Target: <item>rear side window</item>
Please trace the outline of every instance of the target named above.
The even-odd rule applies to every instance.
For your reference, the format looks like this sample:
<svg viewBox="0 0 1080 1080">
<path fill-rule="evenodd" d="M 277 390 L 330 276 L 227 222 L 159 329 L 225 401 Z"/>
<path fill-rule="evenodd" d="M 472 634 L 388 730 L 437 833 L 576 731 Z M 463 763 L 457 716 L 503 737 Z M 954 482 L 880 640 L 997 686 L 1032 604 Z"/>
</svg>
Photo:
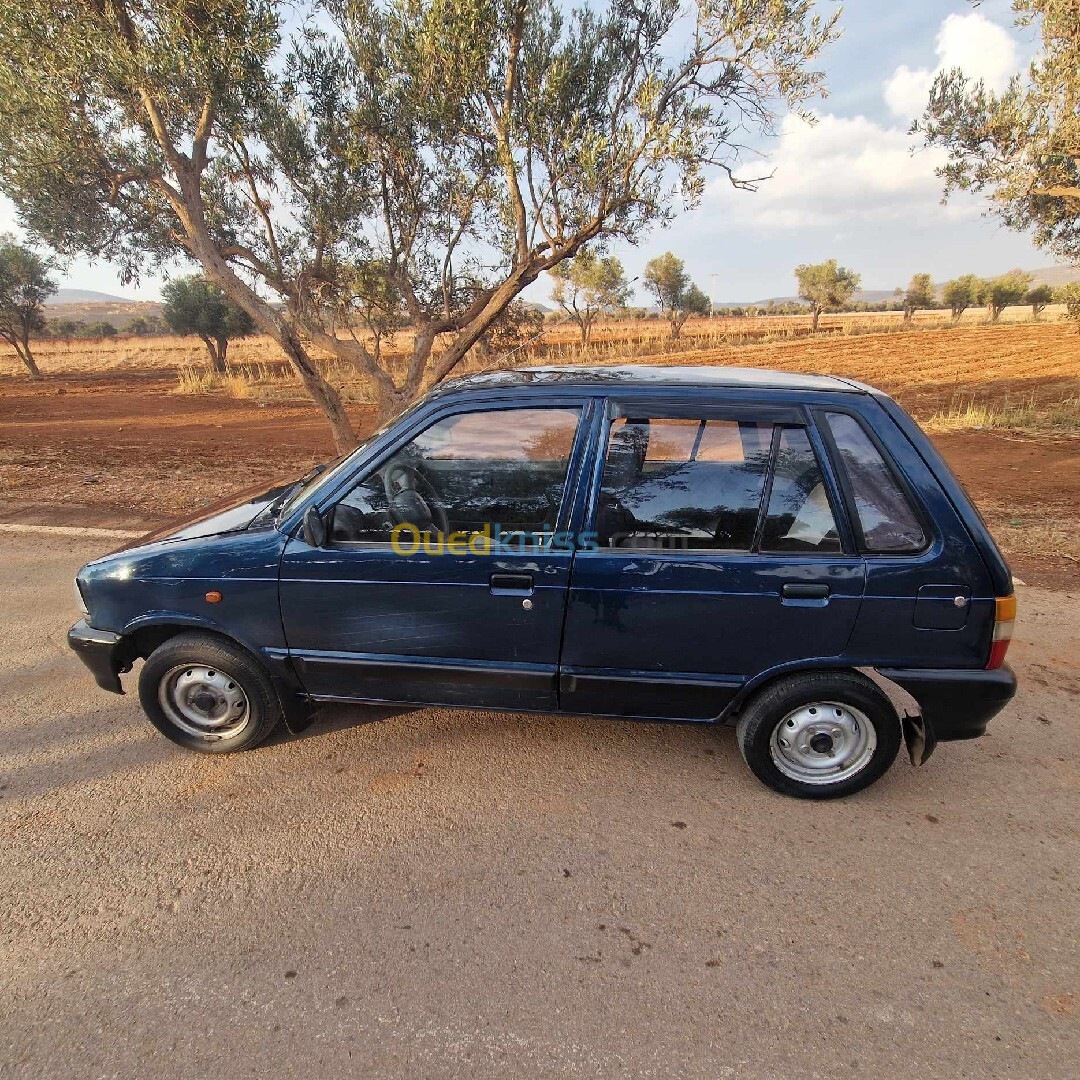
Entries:
<svg viewBox="0 0 1080 1080">
<path fill-rule="evenodd" d="M 709 419 L 616 419 L 612 424 L 596 518 L 597 539 L 601 546 L 639 550 L 751 551 L 758 533 L 771 469 L 772 475 L 759 549 L 776 552 L 835 552 L 841 547 L 821 471 L 805 429 L 787 426 L 776 433 L 774 460 L 774 425 L 767 423 Z"/>
<path fill-rule="evenodd" d="M 601 546 L 636 549 L 751 550 L 760 512 L 770 457 L 772 425 L 734 421 L 695 419 L 619 419 L 612 423 L 595 525 Z"/>
<path fill-rule="evenodd" d="M 828 413 L 827 419 L 854 501 L 866 548 L 869 552 L 886 553 L 919 551 L 926 546 L 927 538 L 918 516 L 899 483 L 873 442 L 856 419 L 848 414 Z"/>
</svg>

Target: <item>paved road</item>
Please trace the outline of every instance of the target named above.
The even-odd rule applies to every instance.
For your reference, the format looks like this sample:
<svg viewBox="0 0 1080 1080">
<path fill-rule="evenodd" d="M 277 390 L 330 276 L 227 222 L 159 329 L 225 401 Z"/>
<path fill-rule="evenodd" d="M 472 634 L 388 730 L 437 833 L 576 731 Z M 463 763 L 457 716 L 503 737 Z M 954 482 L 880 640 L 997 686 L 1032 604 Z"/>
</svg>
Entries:
<svg viewBox="0 0 1080 1080">
<path fill-rule="evenodd" d="M 0 537 L 0 1068 L 2 1076 L 168 1076 L 653 1077 L 1075 1076 L 1080 1052 L 1080 974 L 1078 970 L 1080 605 L 1066 594 L 1026 590 L 1017 647 L 1022 693 L 984 741 L 945 748 L 920 772 L 900 763 L 872 790 L 846 801 L 817 806 L 772 795 L 744 770 L 729 733 L 682 727 L 440 711 L 380 715 L 340 709 L 303 737 L 228 759 L 188 756 L 155 734 L 131 699 L 98 693 L 62 641 L 73 615 L 70 576 L 103 542 L 5 535 Z"/>
</svg>

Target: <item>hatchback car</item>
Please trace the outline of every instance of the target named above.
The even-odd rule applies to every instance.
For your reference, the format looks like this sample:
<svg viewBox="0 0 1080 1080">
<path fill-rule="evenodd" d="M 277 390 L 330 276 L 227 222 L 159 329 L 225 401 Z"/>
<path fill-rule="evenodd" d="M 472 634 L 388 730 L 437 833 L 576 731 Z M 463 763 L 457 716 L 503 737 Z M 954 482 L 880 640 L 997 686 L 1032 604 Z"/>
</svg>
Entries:
<svg viewBox="0 0 1080 1080">
<path fill-rule="evenodd" d="M 70 631 L 70 643 L 105 689 L 123 693 L 119 676 L 143 657 L 138 691 L 147 716 L 164 735 L 190 750 L 217 753 L 254 748 L 282 721 L 296 733 L 323 702 L 369 702 L 587 714 L 734 726 L 742 756 L 759 779 L 780 792 L 812 798 L 846 795 L 867 786 L 888 770 L 905 738 L 912 763 L 923 764 L 938 741 L 976 738 L 1015 692 L 1015 678 L 1004 662 L 1015 611 L 1010 571 L 964 491 L 918 426 L 885 394 L 847 379 L 747 369 L 640 367 L 541 367 L 484 374 L 444 383 L 349 456 L 291 485 L 246 498 L 88 564 L 76 579 L 87 617 Z"/>
</svg>

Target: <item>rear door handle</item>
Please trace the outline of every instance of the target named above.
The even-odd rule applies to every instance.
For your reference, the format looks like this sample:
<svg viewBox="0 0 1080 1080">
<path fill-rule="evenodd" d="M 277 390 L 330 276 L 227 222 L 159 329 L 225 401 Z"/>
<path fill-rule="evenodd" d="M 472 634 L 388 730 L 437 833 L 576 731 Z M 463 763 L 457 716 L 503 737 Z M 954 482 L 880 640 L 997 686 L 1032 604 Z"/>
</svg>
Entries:
<svg viewBox="0 0 1080 1080">
<path fill-rule="evenodd" d="M 787 583 L 781 587 L 781 595 L 783 599 L 789 599 L 810 600 L 815 599 L 819 600 L 829 598 L 830 590 L 828 586 L 823 584 Z"/>
<path fill-rule="evenodd" d="M 490 576 L 490 587 L 492 594 L 498 595 L 519 594 L 532 594 L 534 586 L 533 574 L 496 573 Z"/>
</svg>

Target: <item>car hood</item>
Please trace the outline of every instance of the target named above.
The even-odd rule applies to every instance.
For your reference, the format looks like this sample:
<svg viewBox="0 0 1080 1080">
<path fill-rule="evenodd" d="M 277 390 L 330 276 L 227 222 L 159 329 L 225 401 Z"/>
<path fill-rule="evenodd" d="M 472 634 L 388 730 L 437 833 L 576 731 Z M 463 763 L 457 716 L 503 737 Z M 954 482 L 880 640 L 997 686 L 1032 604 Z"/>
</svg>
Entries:
<svg viewBox="0 0 1080 1080">
<path fill-rule="evenodd" d="M 261 485 L 235 493 L 216 503 L 201 509 L 196 515 L 177 519 L 141 537 L 120 549 L 121 551 L 154 543 L 208 537 L 247 529 L 263 511 L 277 498 L 296 483 L 279 484 L 267 489 Z"/>
</svg>

